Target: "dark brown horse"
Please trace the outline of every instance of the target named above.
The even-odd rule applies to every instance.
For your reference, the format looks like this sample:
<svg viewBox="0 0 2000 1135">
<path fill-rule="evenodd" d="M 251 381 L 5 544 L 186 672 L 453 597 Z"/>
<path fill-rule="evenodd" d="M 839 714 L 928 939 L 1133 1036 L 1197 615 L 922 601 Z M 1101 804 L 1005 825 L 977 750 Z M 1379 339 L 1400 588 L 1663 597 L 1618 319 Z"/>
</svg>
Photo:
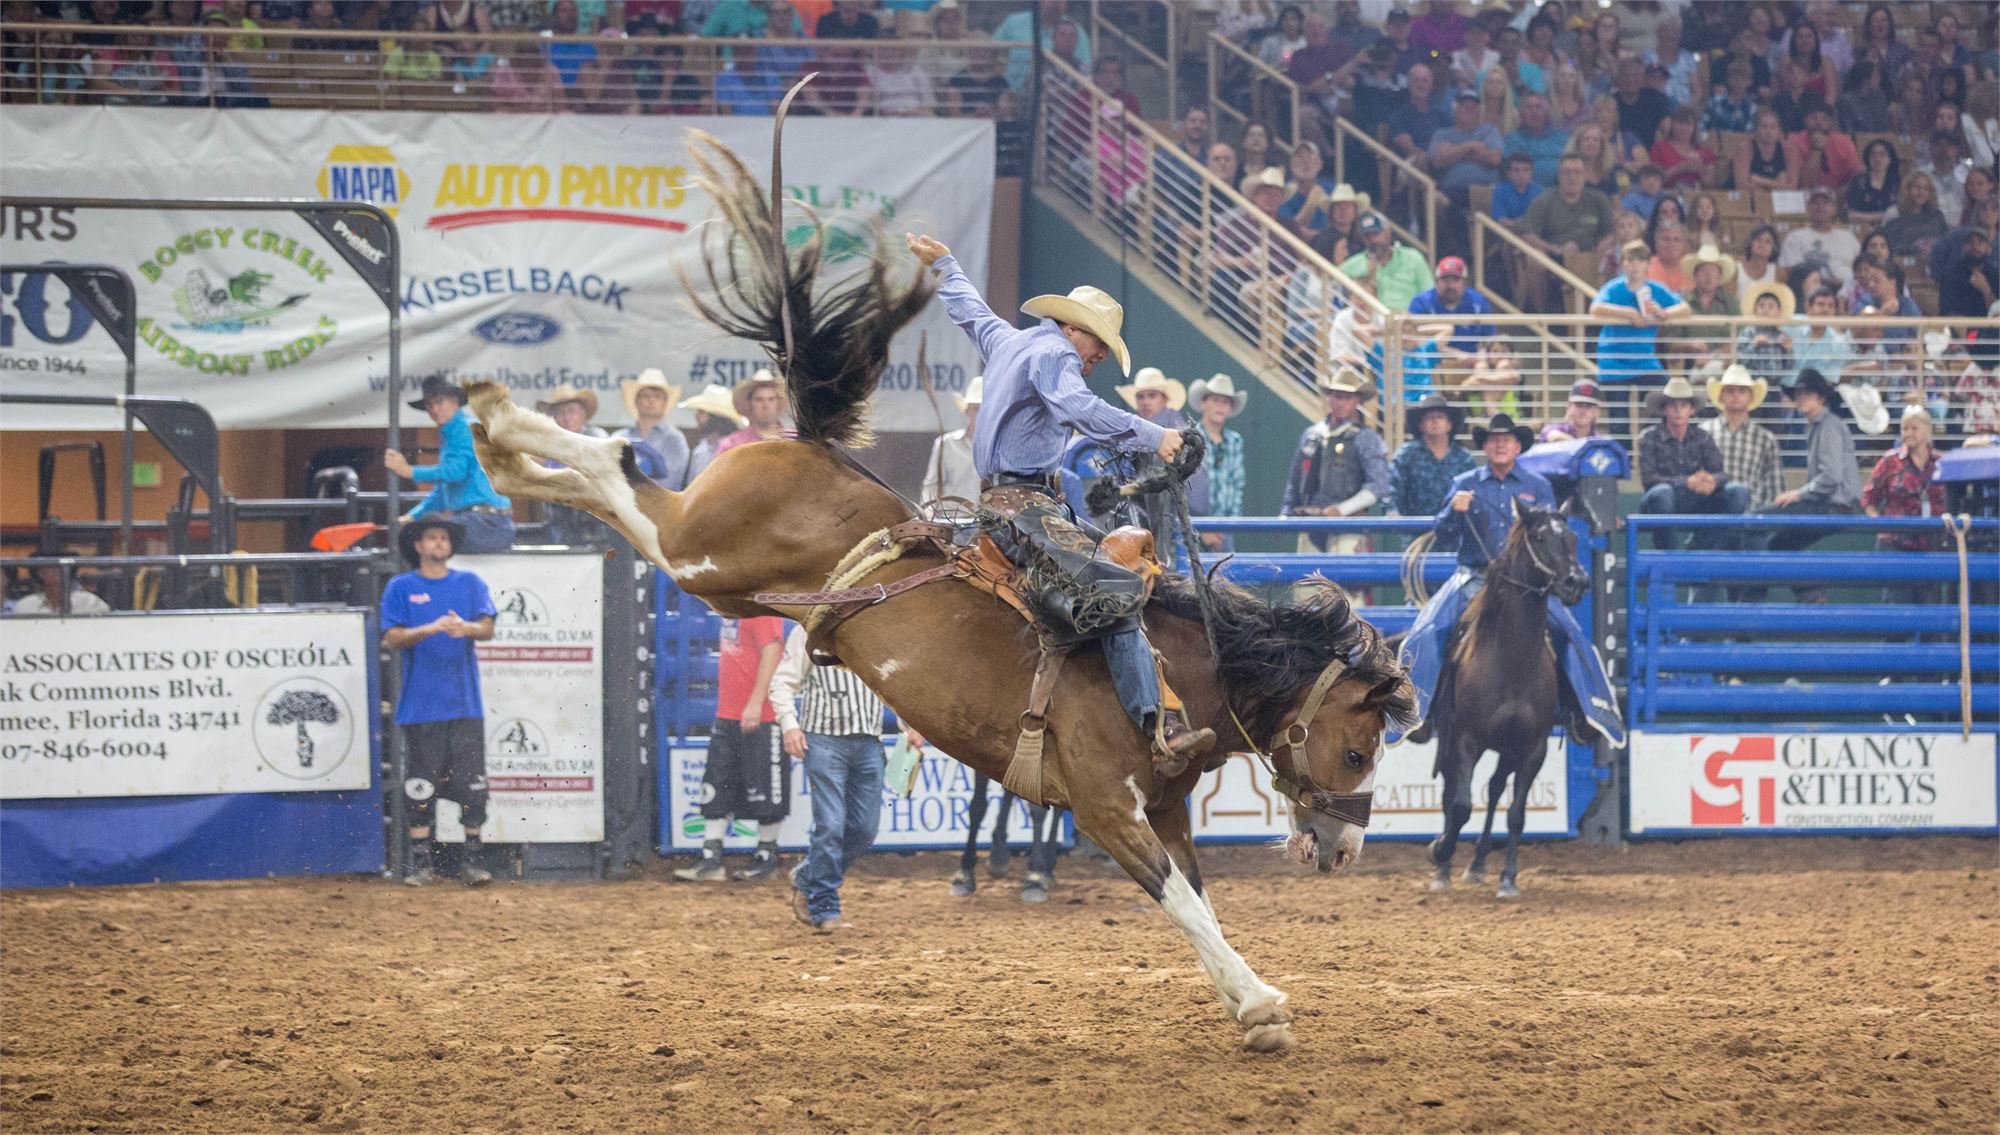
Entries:
<svg viewBox="0 0 2000 1135">
<path fill-rule="evenodd" d="M 1530 789 L 1545 760 L 1560 697 L 1557 659 L 1547 631 L 1547 597 L 1552 590 L 1568 606 L 1580 600 L 1590 581 L 1576 557 L 1576 538 L 1565 513 L 1519 506 L 1504 548 L 1486 569 L 1484 585 L 1461 616 L 1432 718 L 1437 739 L 1437 769 L 1444 776 L 1444 832 L 1430 845 L 1436 872 L 1430 887 L 1438 891 L 1450 887 L 1450 867 L 1460 833 L 1472 813 L 1471 790 L 1475 765 L 1487 750 L 1495 751 L 1499 761 L 1487 786 L 1488 805 L 1483 829 L 1463 881 L 1483 884 L 1497 806 L 1511 779 L 1512 795 L 1507 812 L 1508 841 L 1497 897 L 1517 897 L 1518 850 Z"/>
<path fill-rule="evenodd" d="M 725 615 L 811 617 L 804 607 L 760 605 L 755 594 L 820 590 L 852 549 L 912 515 L 910 507 L 834 451 L 865 434 L 866 402 L 883 367 L 890 338 L 927 301 L 929 282 L 915 272 L 901 285 L 888 279 L 895 253 L 880 240 L 862 277 L 830 288 L 818 284 L 817 241 L 798 251 L 786 269 L 772 263 L 772 214 L 736 157 L 699 135 L 692 148 L 731 230 L 706 262 L 714 290 L 700 305 L 726 331 L 766 344 L 789 386 L 799 439 L 742 445 L 718 457 L 683 493 L 660 490 L 638 472 L 626 442 L 573 435 L 514 405 L 499 384 L 470 386 L 480 458 L 501 492 L 583 508 L 619 530 L 682 588 Z M 1223 663 L 1211 653 L 1194 592 L 1185 580 L 1164 580 L 1148 617 L 1152 641 L 1192 719 L 1215 727 L 1225 750 L 1269 749 L 1292 786 L 1293 854 L 1331 871 L 1359 855 L 1364 830 L 1340 795 L 1371 792 L 1386 719 L 1407 720 L 1415 711 L 1405 675 L 1372 627 L 1354 615 L 1344 592 L 1324 581 L 1299 602 L 1274 606 L 1233 588 L 1218 588 L 1214 629 Z M 1071 809 L 1079 829 L 1114 856 L 1188 937 L 1252 1049 L 1271 1050 L 1290 1044 L 1285 996 L 1261 980 L 1226 941 L 1202 887 L 1185 799 L 1200 774 L 1196 767 L 1170 779 L 1157 776 L 1148 743 L 1119 706 L 1102 654 L 1092 648 L 1071 657 L 1049 715 L 1043 801 Z M 840 623 L 826 644 L 934 745 L 978 771 L 1002 780 L 1015 751 L 1018 718 L 1028 701 L 1033 658 L 1020 616 L 987 594 L 952 579 L 903 592 Z M 890 584 L 943 562 L 936 549 L 920 544 L 866 574 L 865 582 Z M 793 349 L 787 354 L 781 289 L 789 286 Z M 545 469 L 529 456 L 553 458 L 567 468 Z"/>
</svg>

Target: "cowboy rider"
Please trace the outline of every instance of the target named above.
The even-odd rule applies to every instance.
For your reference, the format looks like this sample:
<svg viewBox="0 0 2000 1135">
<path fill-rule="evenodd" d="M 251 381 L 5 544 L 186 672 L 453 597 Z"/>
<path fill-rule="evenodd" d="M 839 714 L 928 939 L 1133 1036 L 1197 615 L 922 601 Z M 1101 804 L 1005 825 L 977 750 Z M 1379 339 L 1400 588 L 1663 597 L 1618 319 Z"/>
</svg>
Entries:
<svg viewBox="0 0 2000 1135">
<path fill-rule="evenodd" d="M 1465 609 L 1482 584 L 1485 568 L 1506 542 L 1518 505 L 1554 509 L 1554 489 L 1543 476 L 1518 466 L 1518 457 L 1536 441 L 1533 431 L 1502 413 L 1494 415 L 1488 427 L 1473 427 L 1471 440 L 1486 454 L 1487 464 L 1457 475 L 1434 523 L 1436 551 L 1457 551 L 1459 568 L 1422 608 L 1404 641 L 1400 655 L 1415 689 L 1427 733 L 1432 703 L 1438 694 L 1453 631 Z M 1571 737 L 1582 740 L 1596 733 L 1613 746 L 1624 744 L 1625 736 L 1615 694 L 1594 646 L 1567 607 L 1552 593 L 1547 596 L 1549 631 L 1558 653 Z"/>
<path fill-rule="evenodd" d="M 1115 355 L 1124 373 L 1130 374 L 1129 354 L 1121 337 L 1123 308 L 1098 288 L 1080 286 L 1066 296 L 1040 295 L 1021 304 L 1021 312 L 1040 318 L 1038 327 L 1018 330 L 991 312 L 946 246 L 932 237 L 906 234 L 907 247 L 940 278 L 938 293 L 952 321 L 969 334 L 985 361 L 983 400 L 973 439 L 974 461 L 981 479 L 982 505 L 1010 518 L 1016 538 L 1039 549 L 1052 539 L 1060 544 L 1064 522 L 1047 514 L 1061 499 L 1057 471 L 1069 428 L 1117 450 L 1150 450 L 1171 461 L 1185 444 L 1180 433 L 1112 406 L 1094 395 L 1082 380 L 1095 365 Z M 1103 637 L 1103 650 L 1121 703 L 1132 720 L 1153 742 L 1155 758 L 1170 775 L 1214 748 L 1214 731 L 1190 727 L 1164 695 L 1154 658 L 1140 622 L 1134 618 Z M 1031 525 L 1015 520 L 1021 511 L 1035 517 Z"/>
</svg>

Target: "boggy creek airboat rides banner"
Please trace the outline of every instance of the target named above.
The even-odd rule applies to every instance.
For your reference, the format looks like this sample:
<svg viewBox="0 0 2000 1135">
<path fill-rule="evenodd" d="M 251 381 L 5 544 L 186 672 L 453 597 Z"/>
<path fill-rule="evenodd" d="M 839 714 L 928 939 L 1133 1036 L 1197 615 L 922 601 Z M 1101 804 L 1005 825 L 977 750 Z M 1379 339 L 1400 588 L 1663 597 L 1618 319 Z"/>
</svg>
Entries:
<svg viewBox="0 0 2000 1135">
<path fill-rule="evenodd" d="M 708 382 L 734 383 L 765 362 L 757 346 L 723 336 L 689 309 L 675 262 L 700 281 L 699 246 L 711 205 L 693 186 L 685 131 L 706 129 L 760 171 L 769 167 L 771 118 L 268 111 L 220 114 L 198 109 L 13 106 L 0 121 L 7 197 L 266 198 L 370 202 L 393 214 L 401 237 L 402 382 L 413 392 L 425 375 L 500 378 L 525 402 L 562 383 L 597 390 L 606 423 L 622 424 L 617 383 L 655 366 L 690 395 Z M 9 208 L 0 217 L 0 258 L 8 263 L 101 262 L 129 272 L 138 291 L 138 392 L 201 401 L 224 428 L 335 428 L 385 425 L 388 311 L 331 242 L 349 237 L 290 213 Z M 802 120 L 787 123 L 786 191 L 824 221 L 832 272 L 862 268 L 877 223 L 897 240 L 906 228 L 939 234 L 978 284 L 986 280 L 994 178 L 993 125 L 969 120 Z M 0 388 L 10 393 L 122 394 L 123 358 L 59 281 L 25 274 L 0 280 Z M 915 372 L 920 333 L 928 332 L 927 362 L 948 424 L 959 421 L 949 397 L 978 372 L 974 348 L 934 304 L 896 340 L 874 409 L 879 430 L 934 432 L 938 420 Z M 103 428 L 102 413 L 17 405 L 0 420 L 2 428 Z M 788 213 L 791 240 L 806 239 L 804 214 Z"/>
</svg>

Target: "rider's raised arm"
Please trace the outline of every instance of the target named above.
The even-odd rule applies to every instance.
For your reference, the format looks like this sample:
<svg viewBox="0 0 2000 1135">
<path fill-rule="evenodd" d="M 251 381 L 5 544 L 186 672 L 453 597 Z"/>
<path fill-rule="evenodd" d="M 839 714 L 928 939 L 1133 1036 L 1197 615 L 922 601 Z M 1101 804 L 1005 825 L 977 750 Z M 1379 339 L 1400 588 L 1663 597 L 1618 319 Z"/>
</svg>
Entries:
<svg viewBox="0 0 2000 1135">
<path fill-rule="evenodd" d="M 1039 352 L 1034 359 L 1030 379 L 1046 404 L 1059 421 L 1088 437 L 1117 450 L 1156 449 L 1167 432 L 1165 428 L 1110 405 L 1095 395 L 1083 381 L 1079 360 L 1074 351 Z"/>
<path fill-rule="evenodd" d="M 984 360 L 991 357 L 995 348 L 1007 338 L 1020 332 L 992 312 L 953 256 L 947 255 L 938 258 L 931 267 L 939 276 L 938 295 L 944 302 L 949 318 L 971 337 Z"/>
</svg>

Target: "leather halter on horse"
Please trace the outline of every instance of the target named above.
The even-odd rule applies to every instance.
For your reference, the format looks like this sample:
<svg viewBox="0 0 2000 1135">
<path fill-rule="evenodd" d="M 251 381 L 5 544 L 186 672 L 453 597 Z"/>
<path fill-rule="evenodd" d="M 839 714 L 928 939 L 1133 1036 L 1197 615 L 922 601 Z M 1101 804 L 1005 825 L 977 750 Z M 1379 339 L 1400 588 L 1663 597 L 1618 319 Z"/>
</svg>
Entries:
<svg viewBox="0 0 2000 1135">
<path fill-rule="evenodd" d="M 1499 558 L 1488 545 L 1477 524 L 1468 522 L 1467 526 L 1487 558 L 1487 569 L 1494 572 L 1497 578 L 1513 584 L 1532 594 L 1547 595 L 1560 577 L 1558 571 L 1542 561 L 1533 541 L 1524 534 L 1522 541 L 1531 562 L 1543 575 L 1543 581 L 1538 585 L 1513 577 L 1498 569 Z M 1474 504 L 1484 504 L 1475 499 Z"/>
<path fill-rule="evenodd" d="M 1270 753 L 1259 747 L 1232 707 L 1228 708 L 1232 721 L 1271 774 L 1273 786 L 1284 795 L 1308 810 L 1364 828 L 1370 823 L 1373 792 L 1338 793 L 1316 787 L 1304 769 L 1304 748 L 1310 736 L 1309 722 L 1316 716 L 1326 695 L 1341 679 L 1347 663 L 1337 657 L 1322 670 L 1297 710 L 1281 728 Z M 1291 775 L 1279 772 L 1273 754 L 1280 749 L 1285 750 Z M 1223 700 L 1228 707 L 1226 690 Z"/>
</svg>

